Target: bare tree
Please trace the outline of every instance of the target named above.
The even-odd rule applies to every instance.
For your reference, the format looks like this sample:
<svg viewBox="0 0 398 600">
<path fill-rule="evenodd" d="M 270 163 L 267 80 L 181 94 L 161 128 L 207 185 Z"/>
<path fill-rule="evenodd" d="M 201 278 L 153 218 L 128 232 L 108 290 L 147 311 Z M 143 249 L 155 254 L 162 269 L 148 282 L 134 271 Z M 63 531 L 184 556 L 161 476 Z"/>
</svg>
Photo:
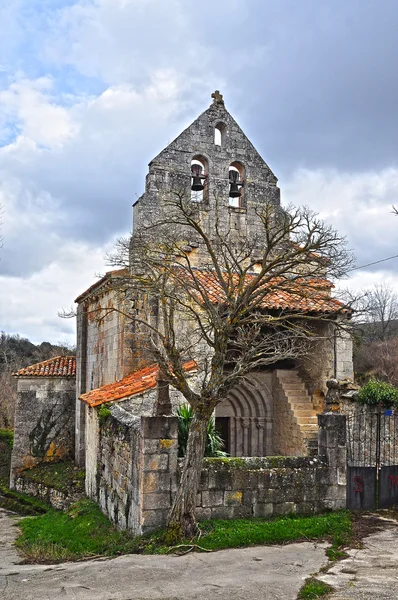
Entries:
<svg viewBox="0 0 398 600">
<path fill-rule="evenodd" d="M 363 336 L 366 341 L 383 341 L 397 333 L 398 307 L 398 295 L 388 284 L 375 285 L 373 289 L 366 291 L 362 296 L 362 312 L 364 325 L 363 330 Z"/>
<path fill-rule="evenodd" d="M 168 519 L 168 540 L 173 541 L 198 534 L 195 516 L 195 502 L 204 454 L 207 425 L 215 408 L 250 371 L 281 359 L 302 356 L 308 352 L 308 345 L 320 336 L 318 324 L 323 320 L 327 332 L 346 321 L 348 308 L 330 297 L 331 285 L 327 279 L 342 276 L 352 263 L 343 238 L 306 208 L 283 210 L 267 201 L 257 213 L 261 228 L 259 236 L 250 240 L 226 228 L 217 211 L 214 224 L 209 228 L 202 219 L 200 208 L 185 198 L 185 193 L 173 192 L 164 201 L 164 208 L 153 224 L 141 229 L 129 240 L 119 240 L 116 252 L 110 259 L 111 265 L 126 268 L 115 282 L 125 308 L 120 308 L 134 323 L 136 338 L 141 340 L 141 348 L 159 364 L 163 379 L 181 393 L 194 410 L 181 479 Z M 184 363 L 192 359 L 196 362 L 199 377 L 193 378 L 185 372 Z"/>
</svg>

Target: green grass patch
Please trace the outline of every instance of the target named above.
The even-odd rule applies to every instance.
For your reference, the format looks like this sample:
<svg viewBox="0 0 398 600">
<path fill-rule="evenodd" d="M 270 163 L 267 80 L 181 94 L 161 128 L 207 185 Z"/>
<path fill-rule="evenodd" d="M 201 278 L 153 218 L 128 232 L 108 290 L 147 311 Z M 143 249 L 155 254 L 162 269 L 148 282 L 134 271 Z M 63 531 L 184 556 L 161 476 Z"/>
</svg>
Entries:
<svg viewBox="0 0 398 600">
<path fill-rule="evenodd" d="M 304 585 L 300 590 L 298 596 L 298 600 L 310 600 L 323 597 L 334 591 L 333 587 L 315 578 L 310 578 L 306 580 Z"/>
<path fill-rule="evenodd" d="M 23 552 L 28 562 L 58 562 L 68 560 L 77 560 L 99 555 L 108 556 L 130 553 L 161 554 L 169 553 L 172 549 L 164 543 L 165 532 L 161 531 L 147 536 L 134 538 L 126 532 L 116 530 L 94 502 L 87 500 L 81 500 L 71 506 L 66 513 L 50 509 L 46 514 L 37 517 L 24 519 L 20 525 L 22 532 L 16 543 Z M 200 523 L 202 534 L 198 544 L 208 550 L 216 550 L 266 544 L 277 544 L 303 540 L 329 540 L 336 551 L 340 545 L 348 543 L 351 533 L 351 522 L 350 515 L 346 510 L 334 513 L 307 517 L 297 516 L 288 516 L 278 517 L 268 520 L 258 518 L 230 520 L 213 520 Z"/>
<path fill-rule="evenodd" d="M 49 505 L 39 499 L 22 493 L 16 492 L 3 485 L 0 485 L 0 507 L 25 516 L 28 515 L 37 515 L 45 513 L 50 509 Z"/>
<path fill-rule="evenodd" d="M 226 548 L 234 548 L 261 544 L 279 544 L 292 541 L 303 540 L 329 539 L 332 543 L 340 546 L 344 539 L 348 539 L 351 531 L 351 520 L 348 511 L 343 511 L 315 516 L 298 516 L 290 515 L 267 520 L 258 518 L 229 520 L 210 520 L 201 523 L 202 536 L 199 544 L 206 549 L 216 550 Z"/>
<path fill-rule="evenodd" d="M 22 475 L 26 480 L 30 480 L 36 483 L 43 484 L 46 486 L 68 494 L 69 490 L 72 488 L 84 490 L 85 482 L 85 473 L 84 469 L 80 469 L 71 461 L 63 461 L 65 462 L 44 463 L 23 471 Z"/>
<path fill-rule="evenodd" d="M 339 548 L 348 544 L 352 533 L 351 515 L 347 510 L 313 516 L 300 516 L 292 515 L 277 517 L 271 519 L 253 518 L 248 519 L 220 520 L 216 519 L 201 522 L 200 527 L 202 534 L 198 543 L 203 548 L 210 550 L 245 547 L 254 545 L 279 544 L 304 540 L 327 540 L 331 542 L 331 548 L 335 553 L 340 552 Z M 170 547 L 165 545 L 162 541 L 165 532 L 159 532 L 157 536 L 153 535 L 150 539 L 142 538 L 141 544 L 142 552 L 149 553 L 163 554 L 170 551 Z M 189 544 L 189 541 L 181 542 Z"/>
<path fill-rule="evenodd" d="M 27 562 L 38 562 L 42 563 L 57 562 L 82 559 L 100 555 L 107 556 L 113 556 L 137 551 L 138 541 L 125 532 L 117 531 L 103 514 L 95 503 L 89 500 L 81 500 L 71 506 L 69 510 L 65 513 L 51 509 L 42 516 L 26 518 L 20 522 L 22 532 L 16 543 L 25 556 Z"/>
<path fill-rule="evenodd" d="M 0 429 L 0 443 L 3 442 L 10 448 L 12 449 L 13 445 L 14 438 L 14 434 L 13 430 L 9 429 Z"/>
</svg>

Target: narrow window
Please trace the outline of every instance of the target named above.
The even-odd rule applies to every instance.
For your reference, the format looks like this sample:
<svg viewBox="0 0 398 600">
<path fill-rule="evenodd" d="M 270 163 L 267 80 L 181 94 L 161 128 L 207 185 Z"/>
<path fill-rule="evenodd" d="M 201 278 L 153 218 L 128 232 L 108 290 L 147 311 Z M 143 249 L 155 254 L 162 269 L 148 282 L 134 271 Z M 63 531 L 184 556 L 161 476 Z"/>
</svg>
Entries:
<svg viewBox="0 0 398 600">
<path fill-rule="evenodd" d="M 215 127 L 214 132 L 214 144 L 221 147 L 223 145 L 226 126 L 222 123 L 218 123 Z"/>
</svg>

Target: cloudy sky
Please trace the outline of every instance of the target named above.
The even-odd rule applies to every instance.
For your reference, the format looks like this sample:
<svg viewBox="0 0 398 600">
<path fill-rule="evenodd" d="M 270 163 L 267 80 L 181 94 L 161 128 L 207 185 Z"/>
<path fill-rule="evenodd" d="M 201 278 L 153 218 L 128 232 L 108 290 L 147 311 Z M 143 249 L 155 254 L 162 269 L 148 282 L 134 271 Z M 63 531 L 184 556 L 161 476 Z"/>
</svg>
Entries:
<svg viewBox="0 0 398 600">
<path fill-rule="evenodd" d="M 115 239 L 131 230 L 131 204 L 142 192 L 148 162 L 209 105 L 211 91 L 222 90 L 228 108 L 278 177 L 284 203 L 305 204 L 316 210 L 346 236 L 360 266 L 398 253 L 398 218 L 391 214 L 391 204 L 398 204 L 398 2 L 394 0 L 299 0 L 68 0 L 0 0 L 0 201 L 3 207 L 2 228 L 4 243 L 0 253 L 0 330 L 28 337 L 33 341 L 74 341 L 74 322 L 60 319 L 57 311 L 70 308 L 75 297 L 95 281 L 96 274 L 105 272 L 104 254 L 112 248 Z M 398 290 L 398 258 L 374 267 L 354 272 L 347 284 L 358 289 L 386 280 Z"/>
</svg>

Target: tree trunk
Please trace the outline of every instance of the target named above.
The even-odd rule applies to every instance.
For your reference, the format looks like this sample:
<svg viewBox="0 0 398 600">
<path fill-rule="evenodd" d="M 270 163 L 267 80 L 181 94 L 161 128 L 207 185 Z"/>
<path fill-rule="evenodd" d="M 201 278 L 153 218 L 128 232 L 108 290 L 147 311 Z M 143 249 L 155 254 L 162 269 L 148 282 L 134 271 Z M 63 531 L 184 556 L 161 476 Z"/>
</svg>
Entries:
<svg viewBox="0 0 398 600">
<path fill-rule="evenodd" d="M 173 505 L 169 512 L 167 526 L 167 542 L 171 544 L 176 543 L 182 539 L 187 538 L 191 539 L 197 535 L 199 531 L 195 516 L 196 497 L 199 484 L 205 450 L 207 430 L 208 424 L 213 412 L 206 409 L 198 409 L 194 412 L 190 427 L 188 437 L 186 453 L 181 479 Z"/>
</svg>

